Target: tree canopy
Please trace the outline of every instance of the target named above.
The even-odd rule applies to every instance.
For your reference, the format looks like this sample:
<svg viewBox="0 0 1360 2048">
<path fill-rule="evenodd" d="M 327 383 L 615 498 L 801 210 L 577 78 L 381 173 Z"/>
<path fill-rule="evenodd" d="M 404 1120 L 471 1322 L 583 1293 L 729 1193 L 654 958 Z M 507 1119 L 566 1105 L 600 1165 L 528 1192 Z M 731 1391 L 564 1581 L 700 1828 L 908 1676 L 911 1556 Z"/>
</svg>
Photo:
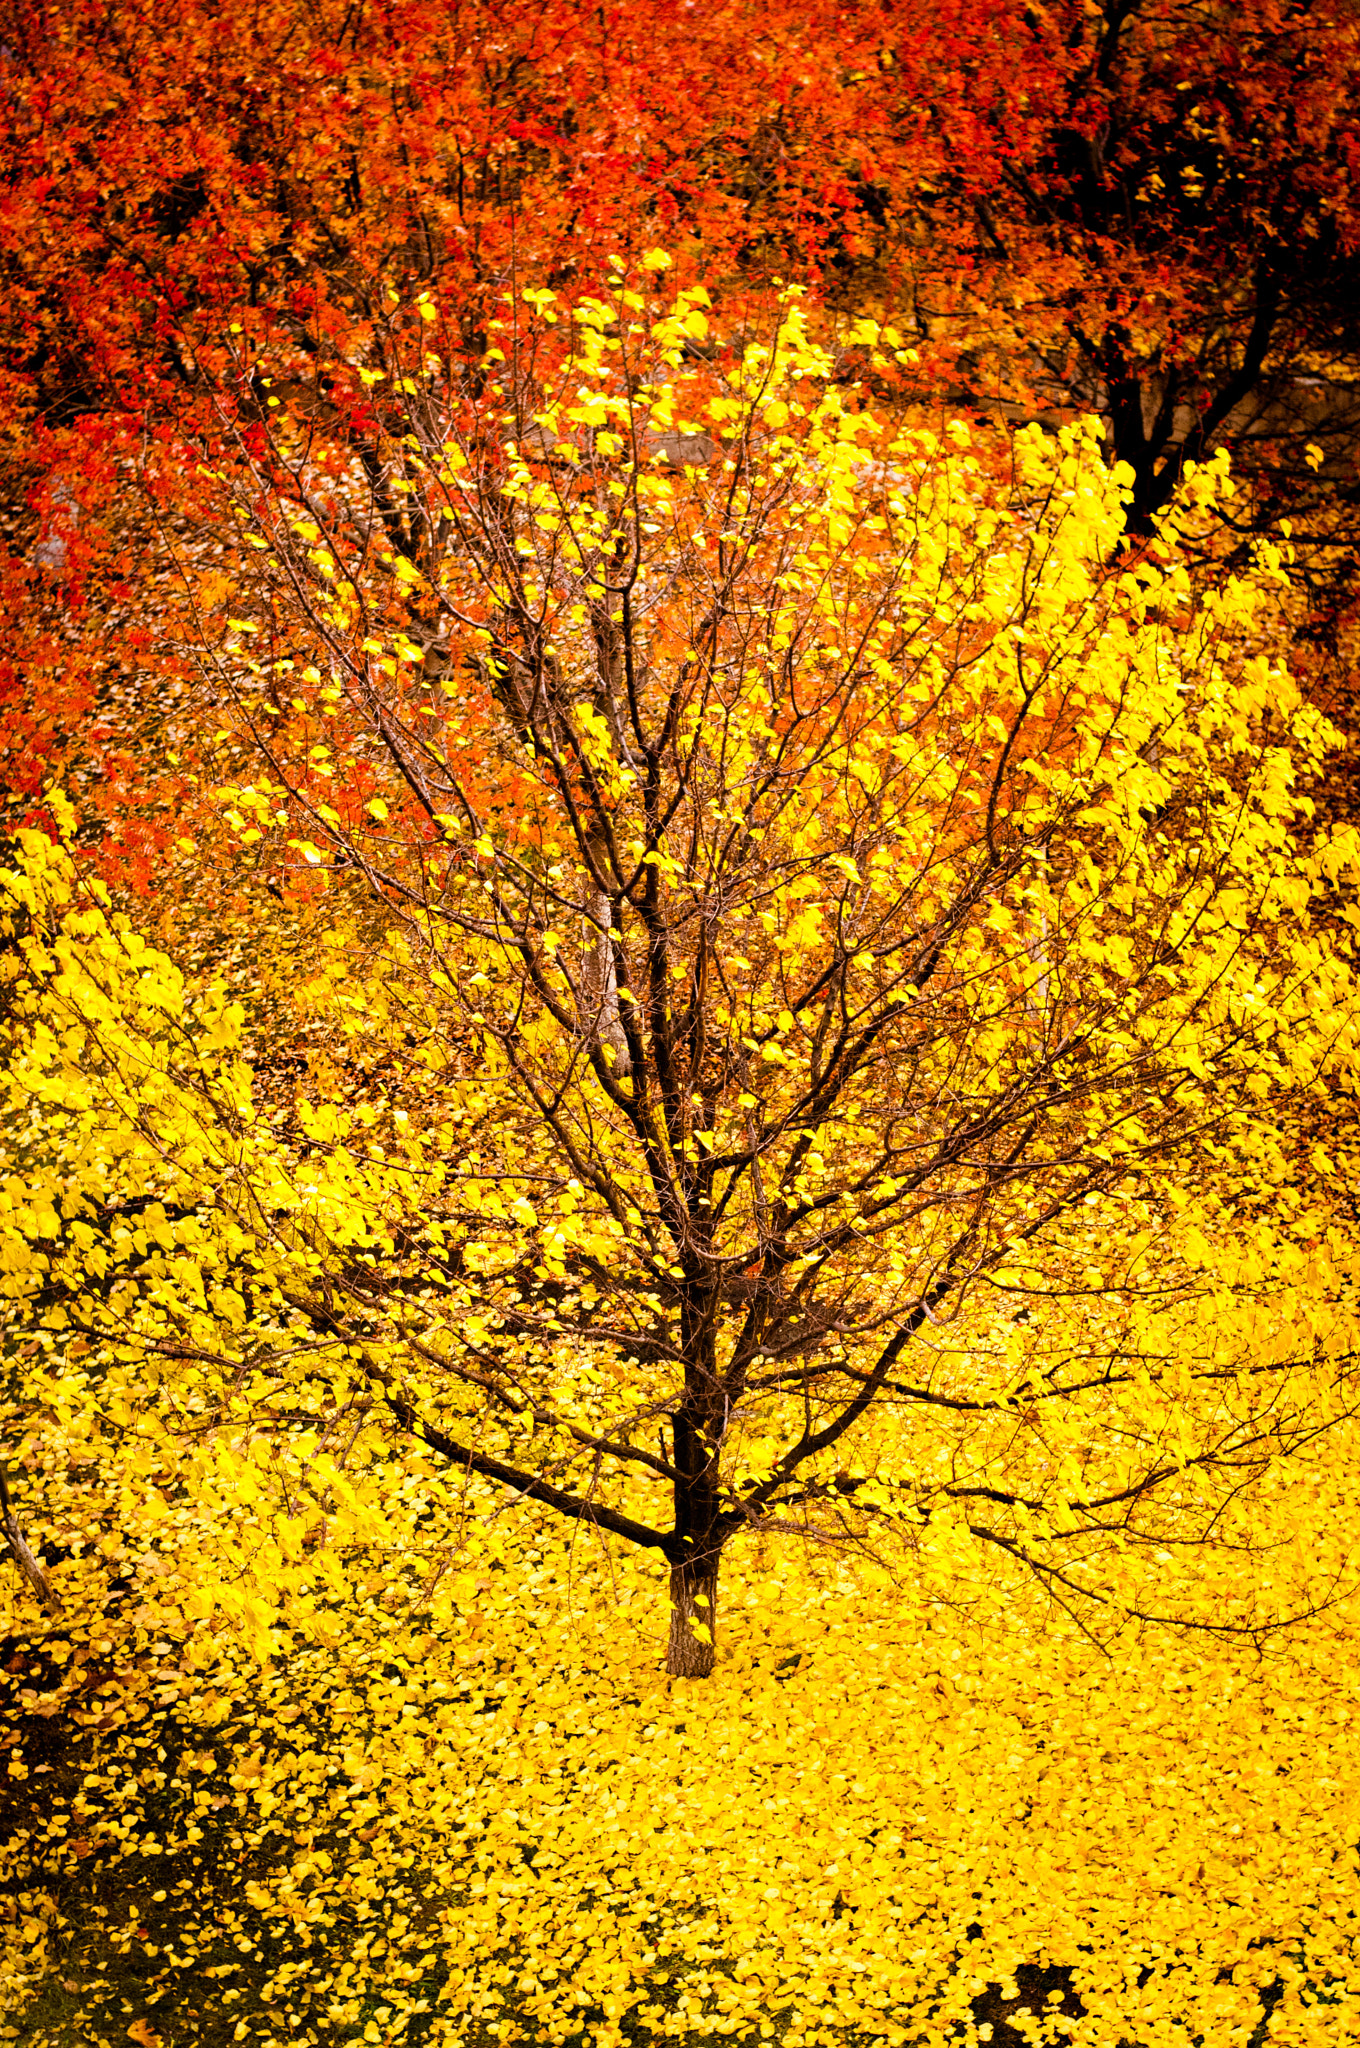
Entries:
<svg viewBox="0 0 1360 2048">
<path fill-rule="evenodd" d="M 16 1104 L 43 1102 L 43 1144 L 71 1116 L 52 1199 L 31 1210 L 37 1295 L 88 1338 L 235 1376 L 247 1362 L 275 1406 L 345 1405 L 361 1390 L 440 1458 L 666 1558 L 672 1574 L 672 1673 L 711 1671 L 721 1551 L 769 1526 L 928 1518 L 939 1499 L 976 1503 L 977 1531 L 1077 1591 L 1082 1571 L 1049 1566 L 1030 1519 L 1086 1550 L 1099 1600 L 1103 1538 L 1137 1536 L 1142 1502 L 1176 1477 L 1147 1426 L 1107 1431 L 1114 1462 L 1052 1500 L 983 1446 L 1033 1399 L 1128 1402 L 1125 1346 L 1041 1373 L 1007 1347 L 1000 1375 L 932 1337 L 1031 1289 L 1060 1297 L 1078 1284 L 1064 1230 L 1091 1209 L 1155 1218 L 1166 1176 L 1197 1145 L 1250 1172 L 1290 1091 L 1348 1071 L 1355 1023 L 1349 980 L 1312 926 L 1329 855 L 1302 852 L 1287 828 L 1330 735 L 1252 633 L 1262 594 L 1238 579 L 1188 617 L 1171 528 L 1157 565 L 1111 566 L 1121 488 L 1086 431 L 1018 441 L 1010 490 L 1001 493 L 956 435 L 895 431 L 837 382 L 792 299 L 769 345 L 745 342 L 726 371 L 686 367 L 686 337 L 709 330 L 694 287 L 660 301 L 624 281 L 567 309 L 561 367 L 538 360 L 559 319 L 541 292 L 483 391 L 461 406 L 410 376 L 403 517 L 440 538 L 426 575 L 348 518 L 345 488 L 307 469 L 305 429 L 280 410 L 262 461 L 218 473 L 241 518 L 241 608 L 213 657 L 259 755 L 260 781 L 216 793 L 247 857 L 356 873 L 373 903 L 366 945 L 353 905 L 340 914 L 314 1001 L 343 1042 L 399 1034 L 407 1082 L 381 1109 L 344 1082 L 269 1116 L 255 1109 L 249 1014 L 224 982 L 195 1022 L 174 970 L 97 910 L 77 914 L 49 972 L 42 874 L 32 875 L 30 1038 L 12 1066 Z M 967 1482 L 922 1479 L 911 1414 L 940 1404 L 980 1427 Z M 95 1215 L 131 1202 L 158 1221 L 116 1284 Z M 1267 1450 L 1255 1411 L 1194 1455 L 1203 1475 Z M 430 674 L 411 633 L 423 607 L 482 690 Z M 73 1234 L 58 1268 L 40 1246 L 61 1208 Z M 1092 1275 L 1138 1302 L 1136 1255 L 1124 1275 Z M 704 443 L 704 461 L 675 461 L 674 439 Z M 419 299 L 412 345 L 439 317 Z"/>
</svg>

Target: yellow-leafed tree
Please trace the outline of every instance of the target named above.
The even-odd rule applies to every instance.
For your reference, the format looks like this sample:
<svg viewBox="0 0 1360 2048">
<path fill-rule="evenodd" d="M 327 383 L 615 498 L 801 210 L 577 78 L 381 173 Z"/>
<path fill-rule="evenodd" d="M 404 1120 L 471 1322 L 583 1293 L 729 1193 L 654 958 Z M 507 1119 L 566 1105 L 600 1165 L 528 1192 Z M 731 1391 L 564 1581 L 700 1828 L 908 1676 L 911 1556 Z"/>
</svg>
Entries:
<svg viewBox="0 0 1360 2048">
<path fill-rule="evenodd" d="M 712 1670 L 723 1551 L 772 1531 L 868 1545 L 962 1522 L 1079 1610 L 1144 1611 L 1140 1547 L 1207 1536 L 1249 1477 L 1349 1408 L 1325 1360 L 1350 1343 L 1345 1273 L 1330 1270 L 1333 1325 L 1303 1357 L 1189 1320 L 1168 1360 L 1166 1306 L 1206 1256 L 1217 1213 L 1269 1178 L 1280 1106 L 1349 1073 L 1357 1018 L 1349 971 L 1313 914 L 1347 851 L 1296 834 L 1331 734 L 1298 697 L 1271 639 L 1277 553 L 1206 591 L 1181 560 L 1227 475 L 1203 468 L 1152 546 L 1122 553 L 1121 474 L 1103 466 L 1094 423 L 1022 437 L 1000 476 L 967 436 L 885 418 L 808 332 L 795 297 L 766 342 L 712 335 L 701 292 L 666 301 L 661 258 L 602 297 L 511 308 L 477 377 L 455 376 L 437 350 L 438 306 L 393 309 L 384 364 L 364 366 L 391 457 L 380 476 L 312 466 L 306 428 L 281 408 L 255 440 L 202 449 L 206 502 L 238 536 L 240 619 L 203 656 L 257 752 L 255 779 L 219 793 L 240 856 L 328 911 L 330 946 L 301 991 L 315 1054 L 307 1080 L 282 1092 L 264 1014 L 225 982 L 196 994 L 83 884 L 73 859 L 26 834 L 11 868 L 10 1118 L 28 1113 L 27 1178 L 7 1210 L 10 1293 L 126 1370 L 149 1361 L 195 1429 L 240 1410 L 276 1442 L 295 1547 L 337 1514 L 352 1535 L 384 1485 L 381 1455 L 343 1473 L 333 1454 L 342 1414 L 419 1443 L 440 1462 L 666 1559 L 671 1675 Z M 886 367 L 899 338 L 866 321 L 851 338 Z M 1291 1371 L 1310 1400 L 1279 1399 Z"/>
</svg>

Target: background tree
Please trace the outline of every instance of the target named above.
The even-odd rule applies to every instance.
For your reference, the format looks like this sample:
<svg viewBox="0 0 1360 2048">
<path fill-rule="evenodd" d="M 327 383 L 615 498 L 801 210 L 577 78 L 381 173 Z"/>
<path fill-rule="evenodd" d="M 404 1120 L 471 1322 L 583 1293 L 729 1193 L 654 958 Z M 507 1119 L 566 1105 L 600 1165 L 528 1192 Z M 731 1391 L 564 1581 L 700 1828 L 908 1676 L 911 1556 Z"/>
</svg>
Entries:
<svg viewBox="0 0 1360 2048">
<path fill-rule="evenodd" d="M 964 385 L 979 405 L 1097 407 L 1106 421 L 1110 456 L 1132 470 L 1131 528 L 1146 533 L 1175 491 L 1184 465 L 1226 445 L 1248 490 L 1225 517 L 1231 532 L 1259 531 L 1286 512 L 1296 517 L 1317 604 L 1334 608 L 1353 571 L 1356 331 L 1350 282 L 1357 240 L 1353 121 L 1359 48 L 1353 9 L 1183 7 L 1178 0 L 1112 0 L 1024 14 L 978 13 L 960 120 L 951 83 L 933 104 L 940 133 L 950 135 L 950 165 L 943 177 L 877 187 L 880 249 L 899 248 L 906 269 L 893 295 L 905 320 L 908 288 L 923 333 L 958 350 Z M 916 122 L 921 54 L 914 24 L 896 46 L 905 82 L 898 123 Z M 1016 88 L 992 82 L 1015 66 Z"/>
<path fill-rule="evenodd" d="M 876 24 L 830 8 L 782 24 L 736 11 L 685 17 L 669 7 L 550 11 L 430 7 L 422 3 L 375 13 L 338 6 L 256 19 L 170 7 L 112 21 L 93 8 L 56 18 L 41 6 L 10 9 L 0 64 L 5 98 L 3 412 L 9 628 L 0 660 L 4 783 L 25 806 L 56 776 L 106 843 L 108 872 L 140 889 L 175 861 L 176 820 L 194 812 L 193 768 L 222 780 L 231 764 L 213 761 L 214 711 L 185 698 L 173 627 L 184 594 L 171 585 L 157 527 L 194 508 L 195 488 L 178 466 L 178 431 L 225 413 L 248 434 L 280 387 L 306 410 L 317 447 L 364 466 L 394 543 L 420 550 L 383 485 L 383 408 L 360 379 L 380 341 L 387 295 L 439 282 L 455 355 L 476 365 L 503 290 L 586 268 L 684 222 L 707 267 L 728 270 L 738 297 L 769 278 L 759 253 L 775 228 L 776 270 L 792 245 L 812 254 L 840 230 L 821 205 L 851 137 L 871 128 Z M 146 443 L 165 448 L 152 505 L 144 494 Z M 222 567 L 209 556 L 192 564 L 194 593 Z M 798 140 L 773 139 L 771 109 L 789 118 Z M 158 686 L 144 682 L 153 642 Z"/>
<path fill-rule="evenodd" d="M 874 10 L 604 9 L 584 27 L 575 10 L 322 9 L 256 23 L 179 8 L 111 25 L 100 11 L 13 10 L 5 46 L 8 197 L 0 231 L 5 270 L 11 578 L 26 589 L 7 662 L 7 779 L 26 800 L 61 771 L 140 883 L 173 844 L 172 812 L 191 798 L 164 753 L 205 756 L 212 712 L 141 695 L 147 620 L 125 613 L 132 590 L 170 597 L 142 495 L 127 489 L 144 442 L 225 409 L 249 432 L 272 395 L 306 406 L 314 438 L 365 464 L 381 499 L 383 408 L 355 377 L 380 347 L 385 294 L 437 287 L 452 348 L 474 365 L 503 290 L 571 284 L 610 256 L 665 238 L 738 316 L 766 301 L 773 276 L 804 276 L 829 304 L 871 298 L 919 347 L 914 397 L 1023 418 L 1103 413 L 1113 458 L 1133 470 L 1131 519 L 1146 532 L 1188 461 L 1228 444 L 1253 488 L 1234 501 L 1229 537 L 1293 516 L 1313 564 L 1314 630 L 1350 646 L 1337 605 L 1351 555 L 1354 185 L 1355 23 L 1346 7 L 1295 17 L 1267 4 L 1226 12 L 1164 3 L 1089 10 L 1072 2 L 1035 15 L 984 5 L 915 10 L 906 32 Z M 381 512 L 395 545 L 420 547 L 389 498 Z M 169 463 L 161 516 L 193 502 Z M 266 393 L 260 346 L 288 361 Z"/>
</svg>

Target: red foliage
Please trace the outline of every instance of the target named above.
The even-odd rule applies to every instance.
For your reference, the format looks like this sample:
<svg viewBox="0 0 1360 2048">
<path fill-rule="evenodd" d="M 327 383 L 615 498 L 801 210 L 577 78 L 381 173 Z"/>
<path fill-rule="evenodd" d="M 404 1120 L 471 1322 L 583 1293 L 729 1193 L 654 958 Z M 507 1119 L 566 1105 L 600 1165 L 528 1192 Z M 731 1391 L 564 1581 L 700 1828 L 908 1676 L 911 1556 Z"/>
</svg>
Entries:
<svg viewBox="0 0 1360 2048">
<path fill-rule="evenodd" d="M 1136 479 L 1135 518 L 1145 526 L 1165 502 L 1185 461 L 1225 434 L 1284 455 L 1263 471 L 1267 511 L 1297 499 L 1309 473 L 1293 449 L 1320 437 L 1333 483 L 1352 461 L 1354 419 L 1331 395 L 1359 341 L 1346 282 L 1355 247 L 1359 21 L 1340 0 L 1303 12 L 1269 0 L 1203 7 L 1197 0 L 1068 0 L 1023 12 L 1009 0 L 807 0 L 775 7 L 742 1 L 394 0 L 251 9 L 159 0 L 133 10 L 15 0 L 1 58 L 0 251 L 5 297 L 0 443 L 19 515 L 0 574 L 9 622 L 0 651 L 0 776 L 22 796 L 59 771 L 124 812 L 188 764 L 198 727 L 172 695 L 188 682 L 194 623 L 167 578 L 166 534 L 198 516 L 209 488 L 189 453 L 225 441 L 263 460 L 260 418 L 283 378 L 337 462 L 383 469 L 383 414 L 357 372 L 384 359 L 391 306 L 432 285 L 453 318 L 440 343 L 476 377 L 503 297 L 541 280 L 570 293 L 617 256 L 662 243 L 725 299 L 729 318 L 756 317 L 770 279 L 800 275 L 828 302 L 874 300 L 920 345 L 920 396 L 1020 412 L 1100 406 Z"/>
</svg>

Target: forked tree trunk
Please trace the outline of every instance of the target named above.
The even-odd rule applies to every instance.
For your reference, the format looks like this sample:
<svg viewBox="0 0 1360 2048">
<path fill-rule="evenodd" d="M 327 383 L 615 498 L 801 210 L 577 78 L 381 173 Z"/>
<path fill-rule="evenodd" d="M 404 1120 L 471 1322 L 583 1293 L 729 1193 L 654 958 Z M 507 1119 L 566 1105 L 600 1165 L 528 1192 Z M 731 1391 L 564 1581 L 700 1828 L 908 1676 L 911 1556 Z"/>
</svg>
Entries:
<svg viewBox="0 0 1360 2048">
<path fill-rule="evenodd" d="M 666 1670 L 673 1677 L 707 1677 L 713 1672 L 716 1649 L 716 1613 L 719 1559 L 715 1554 L 671 1567 L 671 1615 Z"/>
</svg>

